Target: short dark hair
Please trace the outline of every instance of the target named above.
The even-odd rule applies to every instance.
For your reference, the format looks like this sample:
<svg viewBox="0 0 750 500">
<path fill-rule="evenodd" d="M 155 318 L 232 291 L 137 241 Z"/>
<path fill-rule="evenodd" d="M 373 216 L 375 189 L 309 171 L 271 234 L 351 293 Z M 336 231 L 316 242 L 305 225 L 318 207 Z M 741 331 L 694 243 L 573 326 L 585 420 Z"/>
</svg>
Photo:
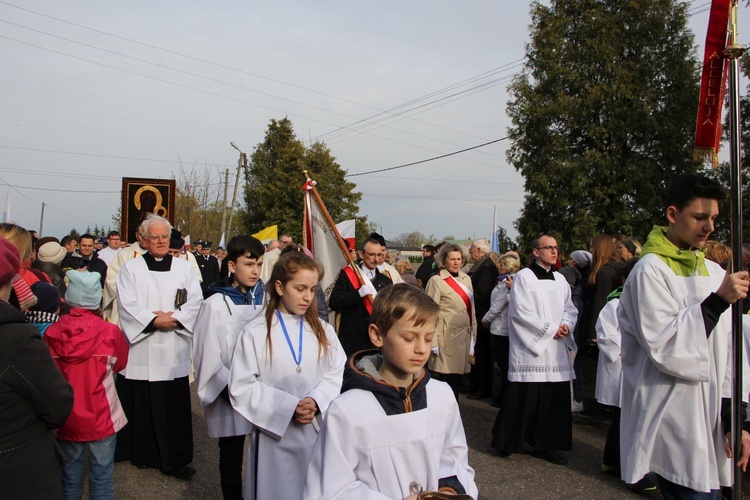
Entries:
<svg viewBox="0 0 750 500">
<path fill-rule="evenodd" d="M 422 247 L 422 250 L 425 251 L 429 252 L 434 255 L 435 251 L 435 246 L 431 245 L 432 244 L 427 244 Z"/>
<path fill-rule="evenodd" d="M 120 233 L 118 231 L 114 230 L 107 233 L 107 239 L 111 238 L 111 237 L 115 236 L 119 237 L 120 235 Z"/>
<path fill-rule="evenodd" d="M 665 209 L 671 206 L 675 206 L 679 212 L 694 200 L 698 198 L 706 198 L 716 200 L 721 203 L 726 197 L 727 193 L 720 183 L 706 176 L 698 174 L 682 174 L 676 178 L 668 190 L 665 197 Z"/>
<path fill-rule="evenodd" d="M 85 239 L 90 239 L 95 242 L 96 240 L 96 238 L 92 235 L 87 233 L 80 236 L 79 241 Z"/>
<path fill-rule="evenodd" d="M 545 233 L 540 235 L 531 242 L 531 245 L 532 249 L 538 249 L 540 244 L 540 240 L 545 237 L 556 239 L 555 237 L 547 233 Z"/>
<path fill-rule="evenodd" d="M 244 256 L 253 259 L 257 259 L 264 255 L 265 249 L 261 241 L 251 235 L 240 235 L 232 238 L 227 245 L 227 254 L 226 259 L 231 262 L 236 262 L 239 257 Z"/>
<path fill-rule="evenodd" d="M 379 240 L 369 237 L 363 241 L 359 250 L 364 251 L 365 246 L 369 243 L 376 244 L 374 245 L 382 246 Z"/>
<path fill-rule="evenodd" d="M 437 321 L 440 309 L 436 302 L 428 295 L 418 288 L 405 283 L 400 283 L 389 287 L 378 293 L 373 303 L 372 313 L 370 317 L 370 323 L 377 326 L 380 334 L 385 336 L 392 327 L 394 323 L 409 313 L 408 319 L 416 326 L 420 326 L 432 321 Z"/>
<path fill-rule="evenodd" d="M 68 244 L 72 241 L 77 241 L 74 237 L 70 235 L 66 235 L 61 239 L 60 244 L 62 246 L 64 246 Z"/>
</svg>

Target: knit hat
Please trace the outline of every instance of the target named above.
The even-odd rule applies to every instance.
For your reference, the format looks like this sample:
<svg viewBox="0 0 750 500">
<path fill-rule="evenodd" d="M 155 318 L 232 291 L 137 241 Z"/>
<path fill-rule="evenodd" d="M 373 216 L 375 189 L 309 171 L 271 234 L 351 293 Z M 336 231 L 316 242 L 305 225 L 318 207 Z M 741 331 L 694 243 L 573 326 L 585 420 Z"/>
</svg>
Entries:
<svg viewBox="0 0 750 500">
<path fill-rule="evenodd" d="M 5 284 L 11 281 L 15 277 L 19 270 L 21 265 L 19 250 L 9 241 L 0 235 L 0 284 Z"/>
<path fill-rule="evenodd" d="M 69 281 L 65 297 L 66 302 L 71 307 L 75 307 L 94 310 L 99 308 L 102 300 L 101 275 L 97 272 L 69 270 L 66 274 Z"/>
<path fill-rule="evenodd" d="M 583 250 L 577 250 L 571 253 L 571 257 L 576 263 L 579 268 L 584 269 L 590 266 L 592 261 L 592 255 L 590 252 Z"/>
<path fill-rule="evenodd" d="M 565 278 L 569 285 L 573 287 L 577 285 L 581 278 L 581 273 L 575 268 L 570 266 L 566 266 L 557 271 Z"/>
<path fill-rule="evenodd" d="M 57 313 L 60 307 L 60 296 L 56 287 L 49 283 L 40 281 L 33 284 L 30 288 L 38 300 L 37 304 L 29 309 L 33 311 L 39 311 L 53 313 Z"/>
<path fill-rule="evenodd" d="M 38 247 L 37 256 L 38 260 L 59 265 L 66 256 L 66 250 L 58 242 L 52 241 L 48 241 Z"/>
<path fill-rule="evenodd" d="M 41 246 L 49 242 L 55 242 L 59 244 L 60 242 L 58 238 L 50 236 L 46 236 L 48 237 L 43 237 L 37 240 L 36 245 L 36 247 L 37 253 Z"/>
</svg>

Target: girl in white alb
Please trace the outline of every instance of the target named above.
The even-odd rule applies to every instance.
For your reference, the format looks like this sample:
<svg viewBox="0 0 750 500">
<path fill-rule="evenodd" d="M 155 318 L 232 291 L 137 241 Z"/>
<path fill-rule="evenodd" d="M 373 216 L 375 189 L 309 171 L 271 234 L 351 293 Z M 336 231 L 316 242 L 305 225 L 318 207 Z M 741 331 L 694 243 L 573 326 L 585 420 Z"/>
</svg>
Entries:
<svg viewBox="0 0 750 500">
<path fill-rule="evenodd" d="M 323 414 L 340 391 L 346 358 L 333 328 L 319 320 L 315 303 L 315 290 L 323 273 L 319 264 L 297 249 L 289 249 L 278 259 L 266 288 L 267 301 L 261 314 L 243 329 L 232 358 L 229 382 L 230 399 L 234 408 L 256 427 L 248 444 L 248 465 L 246 473 L 244 499 L 286 498 L 301 498 L 307 466 Z"/>
</svg>

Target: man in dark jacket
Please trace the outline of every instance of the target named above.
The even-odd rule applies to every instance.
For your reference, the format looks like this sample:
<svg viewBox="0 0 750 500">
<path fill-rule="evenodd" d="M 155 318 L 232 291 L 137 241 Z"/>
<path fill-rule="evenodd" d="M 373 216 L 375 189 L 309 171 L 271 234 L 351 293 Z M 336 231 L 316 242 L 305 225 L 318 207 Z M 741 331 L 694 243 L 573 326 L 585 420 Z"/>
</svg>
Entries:
<svg viewBox="0 0 750 500">
<path fill-rule="evenodd" d="M 489 257 L 490 246 L 487 239 L 478 239 L 471 244 L 470 253 L 474 263 L 467 273 L 471 278 L 474 297 L 474 302 L 477 325 L 477 336 L 475 348 L 475 363 L 472 367 L 470 378 L 476 392 L 468 396 L 469 399 L 477 399 L 490 397 L 493 377 L 492 370 L 493 363 L 490 345 L 490 331 L 482 325 L 481 320 L 489 310 L 491 305 L 491 294 L 497 280 L 498 274 L 498 268 Z"/>
<path fill-rule="evenodd" d="M 435 246 L 427 244 L 422 247 L 423 261 L 415 274 L 416 276 L 418 285 L 424 290 L 429 279 L 434 275 L 435 265 Z"/>
<path fill-rule="evenodd" d="M 107 272 L 107 266 L 105 262 L 99 258 L 95 251 L 95 238 L 89 234 L 85 234 L 80 237 L 78 248 L 69 256 L 64 259 L 61 264 L 61 268 L 65 271 L 69 269 L 78 270 L 86 269 L 90 272 L 98 272 L 100 276 L 101 287 L 104 288 Z"/>
<path fill-rule="evenodd" d="M 202 279 L 201 285 L 203 292 L 204 299 L 209 297 L 212 293 L 209 289 L 210 285 L 221 280 L 220 265 L 217 258 L 211 255 L 211 248 L 212 242 L 202 242 L 201 255 L 195 257 L 201 273 Z"/>
<path fill-rule="evenodd" d="M 370 340 L 368 332 L 370 314 L 365 303 L 367 295 L 375 295 L 379 291 L 393 283 L 387 276 L 379 272 L 377 268 L 378 257 L 382 250 L 382 245 L 376 240 L 368 237 L 359 253 L 361 259 L 360 266 L 360 272 L 367 283 L 360 287 L 353 270 L 345 268 L 339 274 L 329 299 L 329 305 L 340 317 L 338 332 L 340 341 L 348 358 L 359 350 L 375 348 Z"/>
</svg>

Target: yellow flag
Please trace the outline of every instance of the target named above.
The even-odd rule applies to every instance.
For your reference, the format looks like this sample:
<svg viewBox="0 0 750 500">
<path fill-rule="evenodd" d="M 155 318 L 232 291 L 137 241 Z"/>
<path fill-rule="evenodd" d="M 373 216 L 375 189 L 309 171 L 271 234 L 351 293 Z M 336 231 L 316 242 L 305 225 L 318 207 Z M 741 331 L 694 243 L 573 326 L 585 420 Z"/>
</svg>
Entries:
<svg viewBox="0 0 750 500">
<path fill-rule="evenodd" d="M 265 244 L 271 240 L 278 239 L 278 225 L 274 225 L 267 228 L 265 228 L 258 232 L 252 235 L 253 236 L 258 239 Z"/>
</svg>

